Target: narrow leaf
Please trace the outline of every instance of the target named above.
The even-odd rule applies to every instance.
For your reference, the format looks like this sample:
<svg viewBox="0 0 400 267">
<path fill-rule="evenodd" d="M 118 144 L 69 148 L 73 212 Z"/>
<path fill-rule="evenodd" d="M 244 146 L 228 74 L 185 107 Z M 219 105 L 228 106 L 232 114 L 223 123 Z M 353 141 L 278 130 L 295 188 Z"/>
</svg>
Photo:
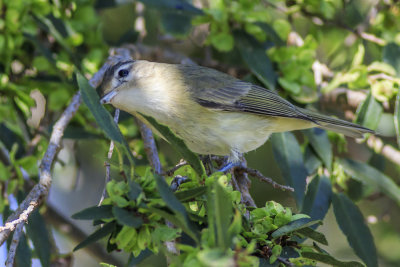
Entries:
<svg viewBox="0 0 400 267">
<path fill-rule="evenodd" d="M 31 239 L 35 249 L 36 254 L 41 262 L 42 266 L 50 266 L 51 244 L 48 231 L 46 228 L 46 223 L 43 218 L 41 214 L 36 209 L 29 217 L 28 223 L 26 226 L 28 237 Z"/>
<path fill-rule="evenodd" d="M 274 231 L 271 236 L 274 238 L 280 237 L 280 236 L 289 234 L 300 229 L 308 227 L 315 224 L 321 224 L 321 221 L 319 220 L 314 220 L 307 218 L 302 218 L 297 220 L 296 220 L 289 223 L 288 224 L 281 227 Z"/>
<path fill-rule="evenodd" d="M 214 183 L 214 197 L 215 205 L 214 203 L 215 211 L 215 220 L 217 239 L 217 243 L 218 247 L 224 250 L 228 249 L 231 244 L 231 240 L 229 240 L 229 236 L 228 231 L 233 215 L 233 209 L 231 200 L 229 196 L 223 187 L 219 184 L 217 180 Z"/>
<path fill-rule="evenodd" d="M 304 155 L 304 161 L 305 167 L 307 170 L 308 175 L 313 175 L 322 164 L 322 162 L 310 145 L 308 145 L 305 150 Z"/>
<path fill-rule="evenodd" d="M 378 266 L 377 261 L 377 255 L 375 246 L 373 238 L 371 233 L 368 227 L 365 223 L 364 217 L 356 205 L 346 196 L 342 193 L 338 194 L 333 194 L 333 206 L 336 220 L 340 228 L 347 238 L 350 245 L 358 256 L 365 262 L 367 266 L 371 267 Z"/>
<path fill-rule="evenodd" d="M 97 220 L 110 218 L 114 217 L 112 211 L 112 205 L 104 205 L 100 206 L 95 206 L 87 208 L 83 210 L 72 215 L 71 218 L 78 220 Z"/>
<path fill-rule="evenodd" d="M 159 131 L 168 142 L 171 143 L 174 148 L 186 160 L 201 177 L 206 177 L 205 169 L 197 154 L 196 154 L 189 150 L 183 140 L 179 138 L 166 126 L 159 124 L 154 118 L 140 114 L 158 131 Z"/>
<path fill-rule="evenodd" d="M 302 235 L 318 242 L 325 245 L 328 245 L 328 241 L 326 239 L 325 235 L 312 229 L 311 227 L 307 227 L 296 231 L 296 233 L 300 233 Z"/>
<path fill-rule="evenodd" d="M 243 32 L 236 32 L 234 35 L 237 47 L 243 59 L 255 76 L 266 86 L 270 89 L 274 90 L 276 88 L 277 76 L 273 68 L 272 63 L 266 53 L 267 46 L 258 42 L 251 36 Z"/>
<path fill-rule="evenodd" d="M 310 216 L 314 220 L 323 220 L 330 207 L 332 194 L 332 186 L 328 177 L 322 176 L 317 176 L 309 183 L 301 212 Z"/>
<path fill-rule="evenodd" d="M 326 131 L 323 130 L 318 128 L 313 128 L 311 129 L 303 130 L 303 132 L 307 137 L 312 147 L 328 169 L 331 170 L 332 164 L 332 148 L 330 140 L 328 138 Z"/>
<path fill-rule="evenodd" d="M 133 163 L 134 159 L 129 147 L 122 135 L 118 127 L 115 123 L 109 112 L 100 104 L 100 99 L 96 91 L 82 75 L 78 73 L 77 76 L 78 85 L 80 89 L 82 95 L 82 99 L 93 115 L 97 123 L 107 136 L 109 138 L 123 146 L 126 154 L 131 163 Z"/>
<path fill-rule="evenodd" d="M 130 227 L 139 228 L 143 223 L 143 222 L 142 218 L 136 216 L 131 212 L 122 208 L 115 206 L 112 208 L 112 212 L 115 217 L 120 224 L 130 226 Z"/>
<path fill-rule="evenodd" d="M 103 238 L 112 233 L 115 229 L 116 224 L 115 221 L 113 221 L 106 224 L 101 228 L 96 231 L 90 235 L 83 241 L 74 248 L 73 251 L 79 250 L 80 249 Z"/>
<path fill-rule="evenodd" d="M 355 179 L 365 184 L 379 189 L 383 193 L 392 199 L 400 206 L 400 189 L 398 185 L 390 178 L 375 168 L 365 163 L 360 162 L 349 159 L 340 159 L 339 162 L 343 167 L 346 173 L 350 175 Z"/>
<path fill-rule="evenodd" d="M 204 195 L 207 191 L 207 187 L 205 186 L 202 186 L 193 188 L 183 191 L 175 192 L 175 195 L 179 201 L 184 202 L 186 202 L 196 198 L 197 197 Z"/>
<path fill-rule="evenodd" d="M 276 161 L 287 184 L 295 189 L 294 195 L 298 208 L 301 209 L 303 203 L 304 194 L 306 186 L 307 171 L 304 166 L 303 158 L 300 147 L 295 137 L 292 133 L 288 132 L 282 133 L 274 133 L 271 138 L 273 153 Z"/>
<path fill-rule="evenodd" d="M 347 262 L 340 261 L 331 256 L 327 254 L 315 252 L 303 252 L 301 253 L 302 257 L 310 259 L 327 264 L 332 266 L 345 267 L 364 267 L 364 265 L 360 263 L 355 261 L 351 261 Z"/>
</svg>

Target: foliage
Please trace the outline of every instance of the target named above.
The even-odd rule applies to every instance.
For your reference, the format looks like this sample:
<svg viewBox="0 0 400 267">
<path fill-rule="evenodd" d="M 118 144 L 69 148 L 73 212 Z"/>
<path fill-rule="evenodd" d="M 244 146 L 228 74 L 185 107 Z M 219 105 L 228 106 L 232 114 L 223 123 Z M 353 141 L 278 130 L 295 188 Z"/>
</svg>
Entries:
<svg viewBox="0 0 400 267">
<path fill-rule="evenodd" d="M 100 228 L 75 248 L 79 249 L 107 237 L 107 251 L 123 250 L 131 256 L 127 264 L 133 264 L 152 254 L 163 253 L 173 266 L 242 266 L 315 265 L 320 262 L 337 266 L 359 266 L 359 262 L 343 262 L 330 255 L 316 243 L 327 245 L 328 241 L 323 233 L 316 231 L 332 205 L 337 223 L 357 256 L 368 266 L 377 266 L 379 261 L 391 260 L 397 266 L 400 260 L 380 247 L 384 240 L 370 232 L 359 206 L 379 195 L 398 210 L 399 192 L 398 168 L 390 157 L 375 145 L 371 150 L 365 147 L 372 139 L 361 140 L 362 158 L 349 159 L 352 148 L 342 135 L 314 129 L 294 133 L 279 133 L 271 136 L 272 150 L 285 182 L 295 189 L 293 207 L 287 207 L 275 201 L 269 201 L 255 209 L 241 204 L 241 193 L 232 188 L 231 176 L 215 172 L 206 174 L 202 163 L 167 127 L 151 122 L 190 164 L 179 169 L 170 177 L 163 177 L 153 173 L 149 167 L 139 132 L 130 117 L 123 116 L 118 130 L 106 108 L 100 106 L 97 96 L 85 78 L 97 72 L 107 56 L 107 48 L 128 43 L 135 43 L 178 51 L 197 61 L 236 73 L 239 77 L 265 86 L 298 105 L 330 109 L 320 96 L 331 94 L 339 88 L 352 93 L 359 93 L 364 97 L 355 112 L 354 121 L 388 136 L 380 138 L 397 153 L 400 146 L 400 5 L 397 1 L 319 1 L 303 0 L 287 1 L 241 0 L 193 1 L 175 0 L 143 0 L 139 2 L 95 0 L 57 1 L 35 0 L 10 0 L 0 2 L 0 208 L 3 220 L 12 212 L 14 199 L 20 204 L 27 192 L 25 188 L 38 180 L 38 166 L 50 141 L 52 126 L 79 87 L 84 102 L 63 136 L 76 142 L 90 138 L 99 140 L 106 146 L 110 139 L 117 142 L 116 150 L 111 161 L 114 179 L 106 185 L 108 196 L 99 207 L 90 207 L 74 215 L 74 219 L 90 220 Z M 44 267 L 62 256 L 58 254 L 41 210 L 32 214 L 17 250 L 17 265 L 30 265 L 32 257 L 39 258 Z M 169 187 L 176 174 L 189 179 L 174 192 Z M 181 254 L 175 255 L 166 249 L 164 243 L 174 241 Z M 176 163 L 165 159 L 167 153 L 160 156 L 165 166 Z M 388 236 L 397 236 L 395 230 L 385 227 Z M 332 109 L 341 117 L 343 113 L 336 106 Z M 176 227 L 167 227 L 167 220 Z M 106 155 L 105 149 L 98 154 Z"/>
</svg>

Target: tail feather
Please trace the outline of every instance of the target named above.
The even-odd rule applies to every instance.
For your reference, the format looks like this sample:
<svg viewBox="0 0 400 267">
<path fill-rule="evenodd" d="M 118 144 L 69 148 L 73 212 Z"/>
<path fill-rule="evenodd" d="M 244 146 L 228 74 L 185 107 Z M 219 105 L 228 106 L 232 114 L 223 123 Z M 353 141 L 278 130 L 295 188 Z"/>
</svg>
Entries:
<svg viewBox="0 0 400 267">
<path fill-rule="evenodd" d="M 338 119 L 324 115 L 305 109 L 301 109 L 301 112 L 305 114 L 313 120 L 317 122 L 319 128 L 325 129 L 344 134 L 344 135 L 349 136 L 355 138 L 360 138 L 364 136 L 362 135 L 366 133 L 377 134 L 372 130 L 367 128 L 350 122 L 344 120 Z"/>
</svg>

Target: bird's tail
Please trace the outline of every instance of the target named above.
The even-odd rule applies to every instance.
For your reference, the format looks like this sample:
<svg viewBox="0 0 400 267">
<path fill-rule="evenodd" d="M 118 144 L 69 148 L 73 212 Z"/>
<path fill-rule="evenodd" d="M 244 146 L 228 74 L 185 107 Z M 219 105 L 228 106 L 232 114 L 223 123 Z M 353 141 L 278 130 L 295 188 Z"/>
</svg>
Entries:
<svg viewBox="0 0 400 267">
<path fill-rule="evenodd" d="M 367 128 L 347 121 L 323 115 L 310 110 L 305 109 L 301 109 L 302 114 L 303 113 L 316 122 L 318 125 L 317 127 L 322 129 L 329 130 L 340 133 L 355 138 L 360 138 L 364 136 L 362 135 L 366 133 L 377 134 L 372 130 Z"/>
</svg>

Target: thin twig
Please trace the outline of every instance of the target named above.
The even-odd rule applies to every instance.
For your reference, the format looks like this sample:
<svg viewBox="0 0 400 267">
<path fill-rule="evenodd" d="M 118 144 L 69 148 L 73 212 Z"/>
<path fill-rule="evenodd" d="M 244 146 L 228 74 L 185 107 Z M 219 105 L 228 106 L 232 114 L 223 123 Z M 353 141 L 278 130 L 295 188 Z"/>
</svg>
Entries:
<svg viewBox="0 0 400 267">
<path fill-rule="evenodd" d="M 6 262 L 5 263 L 6 267 L 13 267 L 14 265 L 14 261 L 17 249 L 21 235 L 22 235 L 23 231 L 24 223 L 23 225 L 22 223 L 17 226 L 13 235 L 13 238 L 11 243 L 10 246 Z"/>
<path fill-rule="evenodd" d="M 111 180 L 110 175 L 110 161 L 112 157 L 114 146 L 114 142 L 115 141 L 111 140 L 109 150 L 107 156 L 107 161 L 104 162 L 104 163 L 106 167 L 106 174 L 104 187 L 102 195 L 100 200 L 98 206 L 100 206 L 107 195 L 106 187 L 107 183 Z M 115 111 L 114 117 L 114 121 L 117 125 L 119 119 L 120 111 L 121 110 L 117 109 Z"/>
<path fill-rule="evenodd" d="M 260 181 L 268 183 L 272 185 L 272 187 L 283 190 L 284 191 L 289 191 L 294 192 L 294 188 L 293 188 L 289 186 L 279 184 L 271 179 L 272 178 L 265 177 L 260 171 L 243 166 L 238 166 L 240 167 L 236 167 L 236 171 L 237 170 L 241 172 L 244 172 L 250 175 L 259 179 Z"/>
</svg>

